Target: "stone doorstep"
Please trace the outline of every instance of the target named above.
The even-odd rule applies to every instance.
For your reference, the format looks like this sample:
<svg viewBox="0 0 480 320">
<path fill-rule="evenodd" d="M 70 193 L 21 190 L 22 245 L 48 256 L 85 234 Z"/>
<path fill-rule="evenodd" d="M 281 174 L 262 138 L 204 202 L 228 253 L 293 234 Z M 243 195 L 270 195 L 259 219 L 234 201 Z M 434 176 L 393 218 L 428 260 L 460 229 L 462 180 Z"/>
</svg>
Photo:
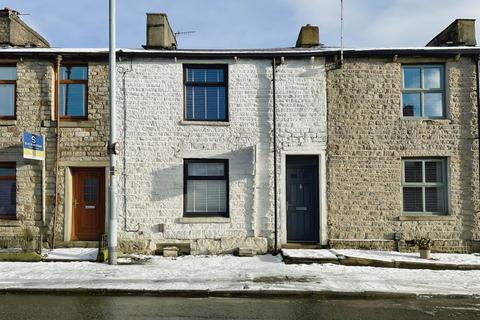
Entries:
<svg viewBox="0 0 480 320">
<path fill-rule="evenodd" d="M 178 250 L 178 255 L 189 255 L 191 251 L 190 243 L 183 242 L 185 243 L 157 243 L 155 253 L 155 255 L 163 255 L 164 253 L 165 248 L 172 247 L 176 247 Z"/>
<path fill-rule="evenodd" d="M 244 247 L 239 247 L 237 252 L 238 256 L 243 257 L 252 257 L 256 255 L 257 253 L 256 249 Z"/>
<path fill-rule="evenodd" d="M 283 261 L 287 264 L 308 264 L 317 263 L 324 264 L 326 263 L 339 264 L 340 257 L 332 250 L 324 249 L 319 250 L 329 251 L 331 253 L 326 255 L 322 256 L 311 257 L 305 256 L 298 257 L 292 256 L 284 251 L 284 247 L 281 251 Z M 291 248 L 286 250 L 292 250 Z M 314 250 L 308 249 L 312 251 Z M 301 248 L 304 249 L 306 248 Z"/>
<path fill-rule="evenodd" d="M 179 248 L 175 246 L 168 246 L 163 248 L 163 256 L 166 257 L 178 257 Z"/>
<path fill-rule="evenodd" d="M 313 263 L 322 264 L 328 264 L 326 263 L 333 264 L 340 264 L 339 260 L 330 259 L 321 259 L 323 260 L 312 258 L 298 258 L 284 257 L 283 260 L 285 264 L 315 264 Z"/>
<path fill-rule="evenodd" d="M 322 246 L 317 244 L 312 244 L 294 243 L 285 243 L 287 244 L 282 244 L 281 247 L 283 249 L 322 249 Z"/>
<path fill-rule="evenodd" d="M 56 242 L 55 244 L 55 248 L 98 248 L 100 242 L 96 241 L 62 241 L 60 242 Z"/>
</svg>

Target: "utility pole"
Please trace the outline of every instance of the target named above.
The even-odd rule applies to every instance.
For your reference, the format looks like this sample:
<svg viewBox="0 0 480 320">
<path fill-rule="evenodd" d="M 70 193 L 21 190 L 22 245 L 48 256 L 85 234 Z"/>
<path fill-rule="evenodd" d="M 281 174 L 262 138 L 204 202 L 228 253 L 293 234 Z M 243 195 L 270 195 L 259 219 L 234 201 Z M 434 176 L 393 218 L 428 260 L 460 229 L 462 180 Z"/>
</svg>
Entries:
<svg viewBox="0 0 480 320">
<path fill-rule="evenodd" d="M 344 58 L 344 29 L 343 31 L 344 25 L 344 2 L 345 1 L 341 0 L 341 5 L 340 24 L 341 24 L 340 29 L 341 29 L 340 34 L 341 47 L 340 60 L 340 65 L 343 66 Z"/>
<path fill-rule="evenodd" d="M 117 225 L 116 202 L 115 192 L 116 180 L 116 156 L 118 152 L 118 144 L 116 141 L 116 94 L 115 90 L 116 84 L 116 45 L 115 40 L 116 34 L 115 30 L 116 18 L 116 0 L 109 0 L 109 108 L 110 135 L 109 140 L 109 170 L 110 174 L 109 185 L 109 193 L 108 238 L 108 261 L 111 266 L 117 264 Z"/>
</svg>

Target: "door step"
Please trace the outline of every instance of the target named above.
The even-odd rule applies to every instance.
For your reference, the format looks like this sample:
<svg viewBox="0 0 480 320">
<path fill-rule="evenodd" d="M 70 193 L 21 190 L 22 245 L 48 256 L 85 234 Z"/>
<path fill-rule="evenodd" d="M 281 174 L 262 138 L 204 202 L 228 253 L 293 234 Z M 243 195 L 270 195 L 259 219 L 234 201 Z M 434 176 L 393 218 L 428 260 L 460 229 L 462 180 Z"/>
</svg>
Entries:
<svg viewBox="0 0 480 320">
<path fill-rule="evenodd" d="M 93 262 L 97 261 L 98 253 L 98 249 L 94 248 L 55 248 L 57 249 L 45 250 L 45 256 L 44 260 L 50 262 L 56 261 L 59 262 L 88 261 Z"/>
<path fill-rule="evenodd" d="M 98 248 L 100 242 L 96 241 L 62 241 L 60 242 L 56 242 L 55 244 L 55 248 Z"/>
<path fill-rule="evenodd" d="M 297 264 L 326 263 L 339 264 L 339 258 L 337 254 L 334 250 L 322 249 L 288 249 L 282 248 L 281 253 L 285 264 Z"/>
<path fill-rule="evenodd" d="M 324 247 L 324 246 L 314 243 L 310 244 L 304 243 L 285 243 L 287 244 L 282 244 L 281 247 L 283 249 L 320 249 Z"/>
</svg>

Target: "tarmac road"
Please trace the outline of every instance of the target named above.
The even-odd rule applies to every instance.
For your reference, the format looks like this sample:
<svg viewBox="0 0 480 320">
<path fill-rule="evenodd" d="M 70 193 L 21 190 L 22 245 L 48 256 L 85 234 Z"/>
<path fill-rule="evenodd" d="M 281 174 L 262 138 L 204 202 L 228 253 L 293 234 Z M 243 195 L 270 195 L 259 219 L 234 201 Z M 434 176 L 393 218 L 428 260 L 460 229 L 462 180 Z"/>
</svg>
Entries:
<svg viewBox="0 0 480 320">
<path fill-rule="evenodd" d="M 203 298 L 131 296 L 76 295 L 4 294 L 0 296 L 0 319 L 20 320 L 29 319 L 103 319 L 200 319 L 363 319 L 397 320 L 408 319 L 480 319 L 480 300 L 459 298 L 377 299 L 344 299 L 300 298 L 296 297 L 288 298 Z"/>
</svg>

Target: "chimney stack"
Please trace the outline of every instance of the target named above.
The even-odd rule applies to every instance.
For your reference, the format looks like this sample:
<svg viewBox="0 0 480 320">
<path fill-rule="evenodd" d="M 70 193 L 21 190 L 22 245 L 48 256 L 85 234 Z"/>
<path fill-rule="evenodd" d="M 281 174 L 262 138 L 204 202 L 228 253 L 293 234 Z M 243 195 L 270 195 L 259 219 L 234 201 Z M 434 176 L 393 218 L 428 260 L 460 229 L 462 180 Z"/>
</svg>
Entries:
<svg viewBox="0 0 480 320">
<path fill-rule="evenodd" d="M 445 29 L 432 39 L 426 46 L 429 47 L 457 46 L 476 46 L 475 23 L 475 19 L 457 19 L 452 23 Z"/>
<path fill-rule="evenodd" d="M 315 47 L 320 45 L 319 38 L 319 30 L 318 26 L 312 26 L 309 24 L 306 25 L 301 27 L 296 44 L 297 49 L 298 48 L 302 48 Z"/>
<path fill-rule="evenodd" d="M 147 13 L 147 21 L 146 32 L 147 42 L 145 46 L 142 46 L 146 49 L 177 49 L 177 43 L 176 38 L 169 23 L 166 13 Z"/>
<path fill-rule="evenodd" d="M 17 11 L 11 9 L 6 7 L 6 8 L 0 10 L 0 46 L 3 47 L 50 47 L 48 41 L 21 20 Z"/>
</svg>

